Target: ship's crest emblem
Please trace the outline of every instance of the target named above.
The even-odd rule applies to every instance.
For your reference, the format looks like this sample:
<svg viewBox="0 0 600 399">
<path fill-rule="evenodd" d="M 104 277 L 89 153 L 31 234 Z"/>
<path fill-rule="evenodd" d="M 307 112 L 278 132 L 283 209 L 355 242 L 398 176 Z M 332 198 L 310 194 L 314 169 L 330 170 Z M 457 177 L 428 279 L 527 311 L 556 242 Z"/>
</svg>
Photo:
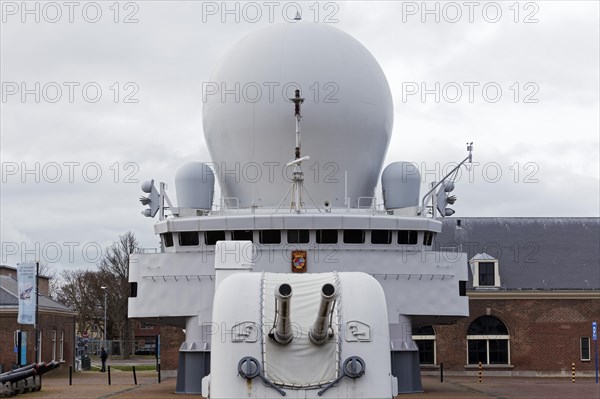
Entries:
<svg viewBox="0 0 600 399">
<path fill-rule="evenodd" d="M 292 272 L 298 273 L 302 273 L 306 272 L 307 268 L 307 251 L 292 251 Z"/>
</svg>

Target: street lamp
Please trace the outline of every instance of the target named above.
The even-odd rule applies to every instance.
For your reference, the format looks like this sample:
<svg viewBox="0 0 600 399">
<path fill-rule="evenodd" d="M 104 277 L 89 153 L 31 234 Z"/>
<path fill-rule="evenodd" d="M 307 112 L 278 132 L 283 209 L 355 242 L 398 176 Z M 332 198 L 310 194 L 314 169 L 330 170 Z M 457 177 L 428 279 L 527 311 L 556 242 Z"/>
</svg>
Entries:
<svg viewBox="0 0 600 399">
<path fill-rule="evenodd" d="M 106 338 L 107 318 L 107 287 L 105 286 L 101 286 L 101 288 L 104 292 L 104 320 L 103 339 L 103 346 L 106 351 Z"/>
</svg>

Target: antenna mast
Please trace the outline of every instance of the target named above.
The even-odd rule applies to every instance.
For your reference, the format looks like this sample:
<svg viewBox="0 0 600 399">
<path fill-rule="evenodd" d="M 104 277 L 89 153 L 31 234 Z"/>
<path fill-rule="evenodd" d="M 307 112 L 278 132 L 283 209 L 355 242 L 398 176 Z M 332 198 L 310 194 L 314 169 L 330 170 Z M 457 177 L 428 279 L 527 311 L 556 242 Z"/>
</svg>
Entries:
<svg viewBox="0 0 600 399">
<path fill-rule="evenodd" d="M 295 155 L 295 159 L 299 159 L 301 150 L 301 133 L 300 129 L 301 109 L 301 105 L 305 99 L 300 97 L 300 90 L 296 88 L 295 93 L 295 97 L 290 99 L 295 105 L 295 111 L 294 115 L 296 120 L 296 140 Z"/>
<path fill-rule="evenodd" d="M 275 212 L 277 212 L 291 191 L 291 200 L 290 209 L 295 211 L 296 213 L 300 213 L 304 203 L 302 197 L 302 192 L 305 191 L 311 201 L 319 212 L 321 211 L 312 198 L 309 193 L 303 185 L 304 177 L 301 167 L 302 162 L 311 158 L 308 156 L 301 156 L 301 138 L 300 119 L 302 118 L 301 111 L 301 105 L 305 99 L 300 96 L 300 89 L 295 89 L 295 97 L 289 99 L 295 104 L 294 113 L 296 124 L 296 142 L 294 152 L 294 159 L 286 164 L 287 167 L 294 166 L 292 185 L 281 201 Z"/>
<path fill-rule="evenodd" d="M 304 101 L 304 98 L 300 97 L 300 89 L 295 89 L 295 97 L 290 99 L 294 104 L 294 114 L 296 122 L 296 142 L 293 161 L 287 164 L 289 166 L 294 166 L 293 177 L 293 184 L 292 189 L 291 204 L 290 208 L 295 210 L 299 214 L 302 206 L 303 206 L 302 195 L 304 176 L 301 167 L 302 160 L 308 160 L 309 156 L 301 158 L 301 138 L 300 119 L 302 118 L 301 111 L 301 105 Z"/>
</svg>

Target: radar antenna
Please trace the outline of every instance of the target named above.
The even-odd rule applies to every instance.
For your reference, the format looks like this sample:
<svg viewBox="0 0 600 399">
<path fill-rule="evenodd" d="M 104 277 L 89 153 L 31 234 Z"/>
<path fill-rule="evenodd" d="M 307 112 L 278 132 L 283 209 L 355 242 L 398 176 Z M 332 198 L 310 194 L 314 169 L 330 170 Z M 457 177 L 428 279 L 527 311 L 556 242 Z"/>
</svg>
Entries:
<svg viewBox="0 0 600 399">
<path fill-rule="evenodd" d="M 287 167 L 294 167 L 292 182 L 292 185 L 278 206 L 276 212 L 277 212 L 291 191 L 291 200 L 290 209 L 295 211 L 296 213 L 300 213 L 304 203 L 302 197 L 303 190 L 306 193 L 317 209 L 320 210 L 306 189 L 303 184 L 304 180 L 304 176 L 301 167 L 302 162 L 310 159 L 310 156 L 301 156 L 301 136 L 300 121 L 302 117 L 301 112 L 301 105 L 305 99 L 300 96 L 300 90 L 296 88 L 294 98 L 289 98 L 294 104 L 294 115 L 296 122 L 296 129 L 295 133 L 296 141 L 294 151 L 294 159 L 286 164 Z"/>
</svg>

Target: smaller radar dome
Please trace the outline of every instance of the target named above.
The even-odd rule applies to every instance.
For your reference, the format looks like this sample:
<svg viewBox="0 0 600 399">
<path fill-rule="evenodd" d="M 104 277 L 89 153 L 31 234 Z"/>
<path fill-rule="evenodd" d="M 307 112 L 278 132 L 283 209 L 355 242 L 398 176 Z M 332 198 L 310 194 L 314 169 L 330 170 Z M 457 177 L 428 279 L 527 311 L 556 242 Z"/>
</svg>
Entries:
<svg viewBox="0 0 600 399">
<path fill-rule="evenodd" d="M 215 180 L 213 172 L 209 165 L 199 162 L 190 162 L 179 168 L 175 176 L 176 193 L 177 197 L 177 203 L 180 208 L 185 208 L 206 210 L 210 210 L 212 207 L 214 192 L 214 184 Z"/>
<path fill-rule="evenodd" d="M 386 210 L 414 207 L 419 206 L 420 181 L 420 173 L 416 164 L 408 162 L 395 162 L 390 164 L 384 169 L 381 179 L 383 192 L 384 206 Z"/>
</svg>

